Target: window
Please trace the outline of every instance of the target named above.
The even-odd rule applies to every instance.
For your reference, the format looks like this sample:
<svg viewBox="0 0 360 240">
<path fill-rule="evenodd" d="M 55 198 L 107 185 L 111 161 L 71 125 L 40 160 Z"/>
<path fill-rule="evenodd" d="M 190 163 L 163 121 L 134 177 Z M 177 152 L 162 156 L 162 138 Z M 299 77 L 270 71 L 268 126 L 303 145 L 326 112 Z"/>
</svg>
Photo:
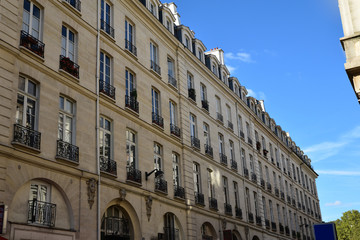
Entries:
<svg viewBox="0 0 360 240">
<path fill-rule="evenodd" d="M 267 219 L 268 219 L 267 214 L 267 210 L 265 197 L 262 197 L 262 201 L 264 214 L 264 218 Z"/>
<path fill-rule="evenodd" d="M 190 129 L 191 137 L 197 137 L 197 132 L 196 121 L 196 117 L 192 114 L 190 114 Z"/>
<path fill-rule="evenodd" d="M 158 91 L 153 88 L 152 89 L 152 110 L 153 114 L 158 115 L 156 116 L 160 116 L 161 115 L 160 108 L 160 95 Z"/>
<path fill-rule="evenodd" d="M 22 29 L 24 31 L 28 33 L 37 39 L 41 39 L 41 11 L 39 7 L 37 6 L 32 2 L 28 0 L 24 0 L 23 16 Z"/>
<path fill-rule="evenodd" d="M 194 81 L 193 76 L 189 73 L 187 74 L 187 78 L 188 82 L 187 80 L 188 88 L 189 89 L 194 89 Z"/>
<path fill-rule="evenodd" d="M 100 85 L 110 85 L 111 83 L 111 59 L 109 56 L 102 52 L 100 52 Z M 104 89 L 107 89 L 107 87 L 104 87 Z M 101 84 L 102 83 L 104 84 Z"/>
<path fill-rule="evenodd" d="M 267 183 L 270 183 L 269 170 L 267 166 L 265 166 L 265 170 L 266 178 Z"/>
<path fill-rule="evenodd" d="M 210 133 L 208 124 L 204 123 L 203 125 L 203 129 L 204 135 L 205 144 L 209 146 L 211 145 Z"/>
<path fill-rule="evenodd" d="M 258 216 L 259 216 L 259 211 L 258 206 L 259 208 L 258 203 L 257 194 L 254 190 L 253 194 L 254 198 L 255 211 L 255 215 Z"/>
<path fill-rule="evenodd" d="M 245 194 L 247 209 L 248 213 L 252 212 L 251 211 L 250 198 L 249 193 L 249 189 L 247 188 L 245 188 Z"/>
<path fill-rule="evenodd" d="M 251 174 L 255 174 L 255 169 L 253 157 L 250 153 L 249 155 L 250 163 L 250 172 Z"/>
<path fill-rule="evenodd" d="M 137 168 L 137 160 L 136 155 L 137 157 L 136 148 L 136 133 L 131 130 L 126 130 L 126 149 L 127 159 L 127 167 Z"/>
<path fill-rule="evenodd" d="M 185 36 L 185 47 L 189 49 L 190 50 L 191 49 L 190 40 L 188 36 Z"/>
<path fill-rule="evenodd" d="M 112 143 L 111 134 L 111 130 L 112 132 L 111 125 L 111 121 L 108 119 L 104 117 L 100 117 L 100 144 L 99 142 L 100 150 L 100 156 L 107 159 L 110 159 L 111 157 L 112 152 L 111 151 L 112 146 L 111 141 Z"/>
<path fill-rule="evenodd" d="M 212 71 L 216 76 L 217 74 L 217 67 L 214 63 L 212 66 Z"/>
<path fill-rule="evenodd" d="M 221 101 L 219 97 L 217 96 L 215 97 L 216 103 L 216 112 L 219 114 L 221 114 Z"/>
<path fill-rule="evenodd" d="M 273 207 L 272 202 L 273 201 L 269 200 L 269 204 L 270 216 L 272 222 L 274 222 L 274 220 Z"/>
<path fill-rule="evenodd" d="M 200 49 L 198 49 L 198 58 L 201 62 L 203 58 L 203 51 Z"/>
<path fill-rule="evenodd" d="M 243 149 L 241 149 L 241 156 L 243 167 L 245 170 L 247 167 L 245 155 L 245 150 Z"/>
<path fill-rule="evenodd" d="M 36 83 L 29 79 L 21 76 L 19 78 L 18 88 L 19 90 L 17 95 L 16 118 L 16 123 L 25 127 L 29 128 L 33 130 L 37 128 L 36 123 L 37 125 L 37 105 L 38 87 Z"/>
<path fill-rule="evenodd" d="M 125 20 L 125 48 L 136 55 L 135 40 L 135 25 L 130 22 L 127 20 Z"/>
<path fill-rule="evenodd" d="M 154 169 L 161 170 L 162 170 L 162 146 L 157 143 L 154 143 Z"/>
<path fill-rule="evenodd" d="M 61 96 L 60 95 L 59 102 L 59 108 L 60 108 L 58 124 L 58 139 L 64 142 L 68 143 L 73 144 L 73 140 L 74 116 L 75 109 L 74 108 L 74 103 L 70 100 L 65 97 Z"/>
<path fill-rule="evenodd" d="M 224 141 L 223 136 L 222 134 L 218 134 L 219 146 L 219 154 L 224 154 Z"/>
<path fill-rule="evenodd" d="M 263 172 L 262 165 L 260 161 L 258 161 L 259 175 L 262 182 L 263 179 Z"/>
<path fill-rule="evenodd" d="M 279 204 L 276 204 L 278 216 L 278 222 L 281 223 L 282 223 L 281 212 L 280 213 L 281 210 Z"/>
<path fill-rule="evenodd" d="M 129 70 L 126 69 L 125 73 L 126 85 L 125 83 L 126 91 L 126 95 L 127 97 L 131 97 L 135 99 L 136 99 L 137 94 L 136 93 L 136 87 L 135 74 Z"/>
<path fill-rule="evenodd" d="M 234 145 L 233 141 L 229 140 L 230 155 L 230 159 L 234 161 L 235 160 L 234 149 Z"/>
<path fill-rule="evenodd" d="M 168 71 L 169 83 L 173 85 L 175 87 L 177 87 L 177 83 L 176 82 L 175 75 L 174 62 L 169 56 L 167 59 L 168 67 Z"/>
<path fill-rule="evenodd" d="M 197 193 L 201 193 L 201 186 L 200 169 L 200 165 L 197 163 L 193 163 L 193 168 L 194 184 L 194 191 Z"/>
<path fill-rule="evenodd" d="M 231 109 L 229 105 L 226 105 L 227 113 L 227 118 L 228 122 L 232 123 L 230 122 L 232 122 L 231 113 Z"/>
<path fill-rule="evenodd" d="M 166 25 L 167 31 L 168 29 L 171 33 L 172 31 L 172 26 L 171 22 L 167 17 L 166 20 Z"/>
<path fill-rule="evenodd" d="M 177 124 L 176 104 L 172 101 L 169 101 L 170 118 L 170 124 L 176 126 Z"/>
<path fill-rule="evenodd" d="M 158 48 L 154 43 L 150 42 L 150 57 L 151 69 L 160 74 L 160 67 L 158 65 L 159 61 L 158 52 Z"/>
<path fill-rule="evenodd" d="M 153 1 L 149 1 L 149 10 L 156 18 L 157 16 L 157 12 L 156 14 L 157 8 L 157 7 Z"/>
<path fill-rule="evenodd" d="M 227 204 L 229 204 L 229 194 L 228 183 L 228 179 L 225 177 L 223 177 L 223 182 L 224 198 L 224 202 Z"/>
<path fill-rule="evenodd" d="M 109 3 L 105 0 L 101 0 L 101 29 L 105 31 L 105 32 L 113 37 L 114 37 L 114 31 L 112 27 L 111 28 L 112 23 L 111 12 L 111 7 Z"/>
<path fill-rule="evenodd" d="M 68 28 L 64 26 L 62 26 L 62 30 L 61 49 L 61 55 L 68 58 L 73 62 L 76 62 L 75 55 L 76 48 L 75 41 L 75 33 Z"/>
<path fill-rule="evenodd" d="M 246 129 L 248 138 L 252 137 L 251 136 L 250 133 L 250 126 L 248 122 L 246 122 Z"/>
<path fill-rule="evenodd" d="M 243 130 L 242 119 L 240 115 L 238 115 L 238 124 L 239 136 L 244 137 L 242 131 L 243 133 Z"/>
<path fill-rule="evenodd" d="M 239 193 L 238 186 L 237 182 L 234 181 L 233 183 L 234 185 L 234 192 L 235 202 L 235 206 L 236 208 L 240 208 Z"/>
<path fill-rule="evenodd" d="M 204 84 L 200 84 L 200 88 L 201 98 L 202 101 L 207 101 L 207 93 L 206 86 Z"/>
<path fill-rule="evenodd" d="M 172 154 L 173 168 L 173 182 L 174 186 L 181 186 L 180 177 L 180 163 L 179 156 L 178 154 L 173 152 Z"/>
<path fill-rule="evenodd" d="M 215 194 L 215 189 L 213 183 L 213 176 L 212 178 L 213 173 L 211 169 L 207 169 L 208 179 L 208 191 L 209 197 L 214 198 Z"/>
<path fill-rule="evenodd" d="M 277 188 L 277 183 L 276 174 L 273 170 L 273 179 L 275 188 Z"/>
<path fill-rule="evenodd" d="M 30 183 L 29 202 L 29 209 L 32 209 L 29 212 L 28 221 L 33 223 L 38 224 L 54 227 L 55 222 L 56 206 L 55 204 L 51 204 L 51 187 L 49 184 L 42 182 L 34 181 Z"/>
</svg>

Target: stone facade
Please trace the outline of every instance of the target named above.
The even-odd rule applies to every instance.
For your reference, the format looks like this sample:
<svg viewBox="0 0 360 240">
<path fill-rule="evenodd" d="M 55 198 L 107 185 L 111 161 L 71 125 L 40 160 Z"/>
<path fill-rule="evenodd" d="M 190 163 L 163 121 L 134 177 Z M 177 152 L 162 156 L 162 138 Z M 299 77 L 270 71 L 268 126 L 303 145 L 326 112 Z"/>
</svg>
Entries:
<svg viewBox="0 0 360 240">
<path fill-rule="evenodd" d="M 265 110 L 264 102 L 247 96 L 246 88 L 226 69 L 221 48 L 207 51 L 204 45 L 187 26 L 182 26 L 175 3 L 163 4 L 156 0 L 110 0 L 86 1 L 72 0 L 0 0 L 0 205 L 5 205 L 6 217 L 0 236 L 11 240 L 30 239 L 129 239 L 134 240 L 167 239 L 254 239 L 314 239 L 311 224 L 322 222 L 315 180 L 318 176 L 311 166 L 311 162 Z"/>
</svg>

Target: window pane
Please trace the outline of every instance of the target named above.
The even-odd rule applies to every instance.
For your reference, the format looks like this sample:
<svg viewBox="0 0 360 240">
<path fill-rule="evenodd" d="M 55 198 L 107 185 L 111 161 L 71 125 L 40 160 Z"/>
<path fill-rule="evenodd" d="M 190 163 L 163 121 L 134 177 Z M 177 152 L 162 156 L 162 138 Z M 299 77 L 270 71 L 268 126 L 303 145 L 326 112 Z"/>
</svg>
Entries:
<svg viewBox="0 0 360 240">
<path fill-rule="evenodd" d="M 30 81 L 28 81 L 28 93 L 34 96 L 36 96 L 36 84 Z"/>
</svg>

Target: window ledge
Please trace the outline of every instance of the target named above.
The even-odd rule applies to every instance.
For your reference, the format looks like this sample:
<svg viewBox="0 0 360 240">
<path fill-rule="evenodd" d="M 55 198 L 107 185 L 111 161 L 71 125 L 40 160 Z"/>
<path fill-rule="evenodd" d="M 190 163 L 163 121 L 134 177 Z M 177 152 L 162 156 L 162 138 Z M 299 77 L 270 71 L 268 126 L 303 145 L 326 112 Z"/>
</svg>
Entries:
<svg viewBox="0 0 360 240">
<path fill-rule="evenodd" d="M 65 6 L 71 11 L 75 14 L 79 16 L 80 17 L 82 16 L 81 12 L 68 3 L 67 1 L 63 0 L 62 1 L 63 5 Z"/>
<path fill-rule="evenodd" d="M 126 180 L 126 182 L 132 185 L 134 185 L 139 187 L 143 186 L 141 185 L 143 184 L 135 181 L 130 180 Z"/>
<path fill-rule="evenodd" d="M 192 98 L 188 97 L 189 101 L 195 105 L 197 105 L 196 100 L 195 102 Z"/>
<path fill-rule="evenodd" d="M 139 113 L 130 108 L 126 106 L 125 105 L 125 110 L 134 115 L 138 117 L 139 117 Z"/>
<path fill-rule="evenodd" d="M 117 175 L 104 171 L 100 170 L 102 176 L 103 175 L 108 176 L 113 178 L 117 178 Z"/>
<path fill-rule="evenodd" d="M 170 132 L 171 137 L 173 137 L 175 139 L 180 141 L 181 139 L 181 137 L 174 134 Z"/>
<path fill-rule="evenodd" d="M 15 146 L 19 147 L 26 150 L 30 150 L 31 152 L 39 154 L 40 152 L 41 154 L 41 150 L 36 148 L 34 148 L 32 147 L 18 142 L 12 141 L 11 144 Z"/>
<path fill-rule="evenodd" d="M 155 123 L 152 123 L 153 126 L 158 129 L 162 131 L 164 131 L 164 128 L 160 126 Z"/>
<path fill-rule="evenodd" d="M 174 196 L 174 200 L 175 200 L 183 202 L 185 201 L 185 198 L 177 197 L 179 196 Z"/>
<path fill-rule="evenodd" d="M 224 125 L 224 122 L 218 119 L 215 120 L 222 125 Z"/>
<path fill-rule="evenodd" d="M 44 62 L 45 60 L 44 58 L 35 53 L 29 49 L 23 46 L 19 46 L 20 51 L 24 52 L 27 55 L 31 57 L 35 57 L 35 59 L 41 62 Z"/>
<path fill-rule="evenodd" d="M 209 115 L 210 115 L 209 111 L 204 108 L 201 108 L 203 112 L 204 112 Z"/>
<path fill-rule="evenodd" d="M 61 161 L 68 163 L 70 163 L 75 165 L 79 165 L 79 162 L 74 161 L 57 155 L 56 154 L 55 159 Z"/>
<path fill-rule="evenodd" d="M 105 31 L 102 29 L 100 29 L 101 34 L 103 35 L 109 40 L 114 43 L 116 42 L 115 37 L 115 34 L 114 36 L 114 37 L 113 37 Z"/>
<path fill-rule="evenodd" d="M 161 79 L 161 75 L 157 72 L 151 68 L 150 67 L 150 72 L 151 72 L 156 76 Z"/>
<path fill-rule="evenodd" d="M 62 69 L 59 69 L 59 72 L 63 75 L 64 75 L 69 78 L 77 82 L 79 82 L 79 78 L 78 78 L 74 76 Z"/>
<path fill-rule="evenodd" d="M 168 193 L 157 189 L 155 189 L 155 192 L 159 193 L 163 195 L 168 195 Z"/>
<path fill-rule="evenodd" d="M 168 86 L 177 92 L 178 92 L 178 88 L 176 87 L 172 84 L 168 82 Z"/>
<path fill-rule="evenodd" d="M 104 99 L 114 103 L 116 103 L 116 100 L 110 97 L 104 93 L 100 92 L 99 94 L 101 98 L 105 98 Z"/>
<path fill-rule="evenodd" d="M 137 55 L 136 55 L 128 49 L 126 48 L 124 48 L 124 50 L 125 52 L 136 60 L 138 60 L 138 59 Z"/>
</svg>

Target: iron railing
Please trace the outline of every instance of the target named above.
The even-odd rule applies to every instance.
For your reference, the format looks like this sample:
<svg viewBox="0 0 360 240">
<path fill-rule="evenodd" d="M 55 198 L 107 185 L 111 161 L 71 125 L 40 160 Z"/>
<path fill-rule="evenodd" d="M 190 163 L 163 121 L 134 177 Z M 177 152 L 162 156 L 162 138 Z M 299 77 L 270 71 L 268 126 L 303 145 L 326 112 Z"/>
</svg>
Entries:
<svg viewBox="0 0 360 240">
<path fill-rule="evenodd" d="M 206 144 L 204 146 L 205 150 L 205 154 L 211 157 L 213 157 L 213 149 L 210 145 Z"/>
<path fill-rule="evenodd" d="M 248 145 L 249 143 L 252 147 L 253 143 L 252 140 L 249 136 L 248 139 Z"/>
<path fill-rule="evenodd" d="M 37 39 L 27 32 L 23 30 L 22 29 L 20 36 L 20 46 L 24 47 L 28 49 L 39 56 L 43 58 L 44 56 L 44 51 L 45 45 L 44 43 Z"/>
<path fill-rule="evenodd" d="M 275 188 L 275 194 L 278 198 L 279 196 L 279 190 L 276 186 Z"/>
<path fill-rule="evenodd" d="M 177 81 L 175 77 L 169 74 L 168 75 L 168 83 L 172 85 L 173 87 L 177 88 Z"/>
<path fill-rule="evenodd" d="M 101 228 L 102 233 L 105 237 L 105 239 L 121 239 L 130 240 L 130 227 L 129 220 L 124 218 L 112 217 L 104 217 L 102 221 L 102 230 Z"/>
<path fill-rule="evenodd" d="M 132 110 L 137 113 L 139 113 L 139 103 L 138 103 L 136 98 L 135 97 L 126 95 L 125 98 L 125 107 L 126 107 Z"/>
<path fill-rule="evenodd" d="M 81 1 L 79 0 L 63 0 L 63 1 L 68 3 L 73 7 L 80 12 L 81 12 Z"/>
<path fill-rule="evenodd" d="M 152 112 L 152 123 L 156 124 L 157 125 L 162 128 L 163 128 L 164 124 L 163 122 L 163 118 L 161 116 L 154 112 Z"/>
<path fill-rule="evenodd" d="M 108 83 L 103 80 L 99 80 L 99 89 L 100 93 L 102 93 L 106 95 L 115 100 L 115 89 L 116 91 L 115 87 L 114 87 L 109 83 Z"/>
<path fill-rule="evenodd" d="M 236 171 L 238 170 L 237 162 L 235 160 L 231 159 L 230 161 L 231 165 L 231 168 Z"/>
<path fill-rule="evenodd" d="M 181 134 L 181 131 L 179 127 L 178 127 L 174 124 L 170 124 L 170 130 L 171 134 L 180 138 Z"/>
<path fill-rule="evenodd" d="M 255 183 L 257 183 L 257 175 L 254 173 L 252 173 L 251 176 L 251 180 Z"/>
<path fill-rule="evenodd" d="M 264 149 L 263 150 L 263 154 L 265 158 L 267 158 L 268 150 Z"/>
<path fill-rule="evenodd" d="M 230 204 L 226 203 L 224 203 L 225 214 L 231 216 L 233 215 L 232 210 L 232 206 Z"/>
<path fill-rule="evenodd" d="M 59 68 L 65 71 L 71 75 L 77 78 L 79 78 L 79 65 L 78 65 L 67 57 L 62 55 L 60 55 Z"/>
<path fill-rule="evenodd" d="M 240 137 L 244 139 L 245 137 L 245 136 L 244 132 L 240 130 Z"/>
<path fill-rule="evenodd" d="M 287 197 L 286 196 L 288 204 L 291 204 L 291 198 L 288 194 Z"/>
<path fill-rule="evenodd" d="M 225 165 L 229 164 L 227 162 L 227 156 L 225 154 L 221 153 L 219 153 L 220 163 Z"/>
<path fill-rule="evenodd" d="M 21 144 L 35 149 L 40 150 L 41 137 L 41 133 L 32 129 L 18 124 L 14 124 L 14 135 L 13 142 Z"/>
<path fill-rule="evenodd" d="M 258 140 L 256 143 L 256 147 L 257 151 L 259 151 L 260 153 L 261 148 L 261 144 Z"/>
<path fill-rule="evenodd" d="M 174 196 L 178 198 L 185 199 L 185 191 L 184 187 L 178 186 L 179 185 L 174 185 Z"/>
<path fill-rule="evenodd" d="M 266 229 L 270 229 L 270 221 L 267 219 L 265 219 L 265 223 Z"/>
<path fill-rule="evenodd" d="M 160 75 L 161 75 L 161 69 L 159 65 L 158 67 L 158 64 L 152 60 L 150 60 L 150 68 Z"/>
<path fill-rule="evenodd" d="M 188 91 L 188 97 L 194 101 L 196 102 L 196 93 L 195 89 L 191 88 L 189 88 Z"/>
<path fill-rule="evenodd" d="M 199 149 L 200 149 L 200 140 L 194 136 L 191 136 L 191 145 L 196 148 Z"/>
<path fill-rule="evenodd" d="M 247 178 L 249 178 L 249 172 L 247 168 L 244 168 L 244 176 Z"/>
<path fill-rule="evenodd" d="M 195 203 L 199 205 L 203 205 L 203 206 L 205 205 L 204 198 L 204 194 L 197 192 L 194 193 L 195 197 Z"/>
<path fill-rule="evenodd" d="M 113 38 L 114 38 L 114 29 L 115 28 L 111 27 L 111 25 L 102 19 L 101 18 L 101 23 L 100 21 L 101 27 L 100 25 L 101 30 L 105 31 L 108 34 Z"/>
<path fill-rule="evenodd" d="M 125 48 L 130 51 L 130 52 L 136 56 L 137 56 L 137 49 L 135 45 L 131 42 L 129 40 L 125 39 Z"/>
<path fill-rule="evenodd" d="M 57 140 L 57 147 L 56 158 L 58 158 L 68 160 L 77 163 L 79 162 L 79 147 L 76 146 L 69 143 L 65 142 L 61 140 Z"/>
<path fill-rule="evenodd" d="M 268 192 L 272 192 L 272 187 L 271 183 L 267 182 L 267 190 Z"/>
<path fill-rule="evenodd" d="M 164 240 L 178 240 L 180 239 L 179 234 L 179 229 L 178 229 L 171 227 L 164 227 Z"/>
<path fill-rule="evenodd" d="M 111 174 L 115 176 L 117 175 L 117 165 L 116 161 L 110 159 L 104 156 L 100 156 L 100 170 L 103 172 Z"/>
<path fill-rule="evenodd" d="M 168 190 L 167 189 L 167 181 L 162 178 L 158 178 L 160 177 L 156 178 L 155 179 L 155 190 L 160 191 L 166 194 L 167 194 Z"/>
<path fill-rule="evenodd" d="M 256 216 L 256 224 L 260 226 L 262 225 L 261 217 L 260 216 Z"/>
<path fill-rule="evenodd" d="M 209 198 L 209 208 L 213 210 L 216 210 L 217 212 L 218 208 L 217 199 L 210 197 Z"/>
<path fill-rule="evenodd" d="M 253 213 L 249 212 L 248 214 L 248 218 L 250 223 L 254 223 L 254 217 Z"/>
<path fill-rule="evenodd" d="M 142 176 L 141 171 L 137 169 L 134 167 L 127 167 L 127 180 L 130 181 L 135 182 L 141 184 L 142 182 Z"/>
<path fill-rule="evenodd" d="M 285 234 L 288 236 L 290 236 L 290 230 L 288 226 L 285 226 Z"/>
<path fill-rule="evenodd" d="M 232 130 L 233 132 L 233 123 L 229 121 L 228 122 L 228 128 Z"/>
<path fill-rule="evenodd" d="M 207 100 L 203 100 L 201 101 L 202 105 L 202 108 L 206 110 L 207 111 L 209 111 L 209 104 Z"/>
<path fill-rule="evenodd" d="M 28 223 L 34 223 L 43 225 L 51 227 L 55 227 L 56 213 L 56 204 L 54 204 L 46 202 L 38 201 L 37 199 L 33 199 L 28 201 Z"/>
<path fill-rule="evenodd" d="M 241 208 L 235 207 L 235 215 L 237 218 L 242 219 L 242 212 Z"/>
<path fill-rule="evenodd" d="M 279 222 L 279 229 L 280 233 L 284 234 L 284 227 L 281 222 L 280 224 Z"/>
<path fill-rule="evenodd" d="M 283 191 L 281 191 L 280 194 L 281 199 L 284 200 L 285 200 L 285 195 Z"/>
<path fill-rule="evenodd" d="M 275 222 L 271 222 L 271 227 L 272 231 L 276 232 L 277 230 L 277 226 Z"/>
<path fill-rule="evenodd" d="M 223 115 L 221 113 L 217 112 L 217 120 L 218 120 L 223 123 Z"/>
</svg>

